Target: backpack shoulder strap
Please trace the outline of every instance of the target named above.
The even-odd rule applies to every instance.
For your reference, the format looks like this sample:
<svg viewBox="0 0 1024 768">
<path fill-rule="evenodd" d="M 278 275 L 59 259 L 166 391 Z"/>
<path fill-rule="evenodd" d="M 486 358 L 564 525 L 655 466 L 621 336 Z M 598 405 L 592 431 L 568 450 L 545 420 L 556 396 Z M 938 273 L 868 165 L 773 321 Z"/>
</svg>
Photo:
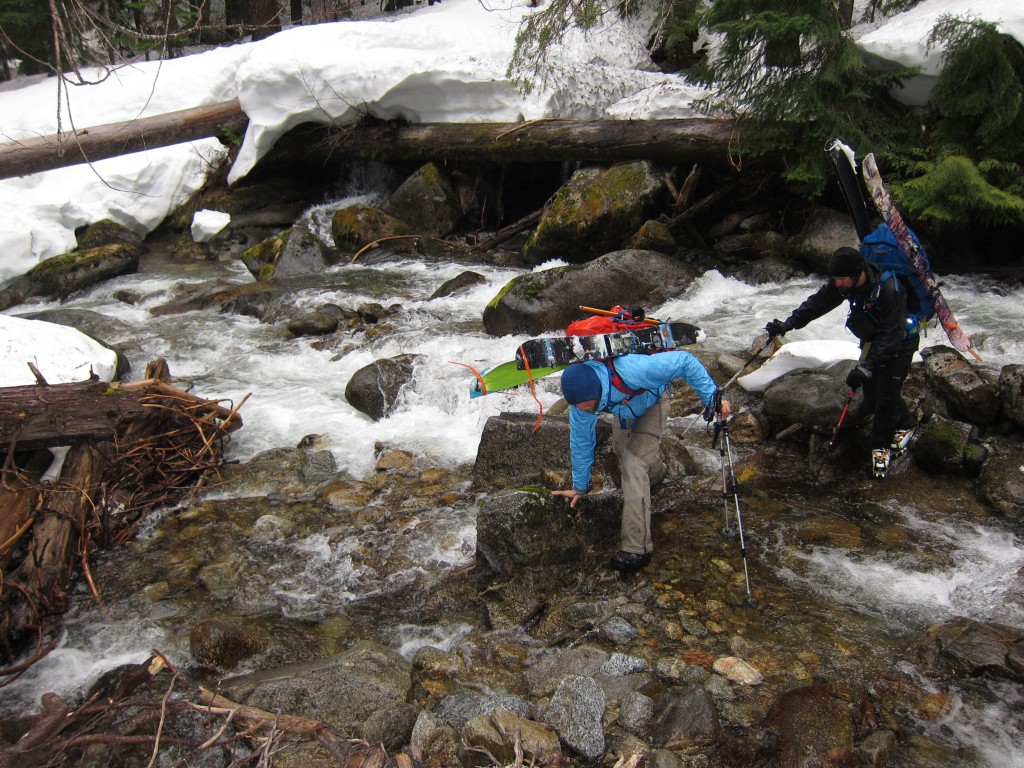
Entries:
<svg viewBox="0 0 1024 768">
<path fill-rule="evenodd" d="M 622 379 L 617 372 L 612 357 L 605 360 L 609 368 L 610 380 L 613 386 L 627 396 L 622 402 L 622 404 L 628 403 L 631 398 L 647 391 L 645 388 L 634 389 L 627 387 Z"/>
</svg>

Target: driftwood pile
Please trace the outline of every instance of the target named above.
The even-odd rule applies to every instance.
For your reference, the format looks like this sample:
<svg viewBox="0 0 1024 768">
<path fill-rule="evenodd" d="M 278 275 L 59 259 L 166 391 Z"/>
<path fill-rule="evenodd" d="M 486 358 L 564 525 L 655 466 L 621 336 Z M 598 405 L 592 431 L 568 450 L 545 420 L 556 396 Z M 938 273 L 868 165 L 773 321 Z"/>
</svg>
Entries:
<svg viewBox="0 0 1024 768">
<path fill-rule="evenodd" d="M 59 765 L 139 764 L 185 766 L 204 764 L 204 753 L 219 754 L 224 765 L 270 768 L 277 753 L 306 741 L 325 751 L 339 768 L 423 768 L 423 762 L 408 753 L 390 757 L 381 746 L 340 736 L 324 722 L 264 711 L 234 703 L 210 690 L 190 684 L 159 652 L 143 664 L 123 668 L 99 681 L 83 703 L 74 708 L 54 693 L 44 695 L 40 714 L 0 722 L 0 768 L 41 768 Z"/>
<path fill-rule="evenodd" d="M 226 436 L 243 426 L 237 409 L 195 396 L 173 386 L 164 361 L 150 363 L 145 381 L 113 385 L 99 380 L 49 385 L 36 369 L 37 384 L 0 388 L 0 665 L 0 681 L 18 675 L 55 647 L 70 580 L 78 572 L 87 581 L 97 601 L 101 601 L 90 576 L 89 557 L 96 546 L 111 547 L 130 539 L 137 525 L 154 508 L 178 500 L 218 475 Z M 58 475 L 49 467 L 61 455 L 65 456 Z"/>
</svg>

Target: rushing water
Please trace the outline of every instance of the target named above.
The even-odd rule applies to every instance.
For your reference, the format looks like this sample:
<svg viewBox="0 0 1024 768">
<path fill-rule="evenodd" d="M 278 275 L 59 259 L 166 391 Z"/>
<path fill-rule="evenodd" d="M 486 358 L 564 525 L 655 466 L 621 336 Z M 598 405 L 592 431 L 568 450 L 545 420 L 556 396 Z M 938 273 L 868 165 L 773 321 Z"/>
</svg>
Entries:
<svg viewBox="0 0 1024 768">
<path fill-rule="evenodd" d="M 155 318 L 149 310 L 166 302 L 174 287 L 219 278 L 242 283 L 253 280 L 241 263 L 200 262 L 186 266 L 146 258 L 139 273 L 106 282 L 63 306 L 94 310 L 128 323 L 142 356 L 132 360 L 138 372 L 148 360 L 165 357 L 174 376 L 190 381 L 195 394 L 238 402 L 249 395 L 241 411 L 245 426 L 229 442 L 228 457 L 244 461 L 269 448 L 292 447 L 311 432 L 324 436 L 340 467 L 360 478 L 373 467 L 375 443 L 407 449 L 428 458 L 431 465 L 455 468 L 472 463 L 485 421 L 503 411 L 536 409 L 532 396 L 523 390 L 470 399 L 471 375 L 456 362 L 483 368 L 511 358 L 522 337 L 489 337 L 479 322 L 485 305 L 519 270 L 476 265 L 486 282 L 453 297 L 428 300 L 437 287 L 467 269 L 464 265 L 403 260 L 380 266 L 344 264 L 332 269 L 332 288 L 300 291 L 295 304 L 310 308 L 329 302 L 352 308 L 365 301 L 402 307 L 387 323 L 394 328 L 345 353 L 317 349 L 314 338 L 292 338 L 281 325 L 267 326 L 252 318 L 210 311 Z M 955 519 L 933 519 L 921 509 L 892 500 L 890 512 L 918 543 L 912 553 L 858 552 L 811 547 L 800 552 L 797 564 L 779 558 L 778 577 L 857 613 L 890 621 L 900 634 L 911 635 L 932 622 L 956 614 L 1024 626 L 1024 600 L 1019 572 L 1024 565 L 1024 544 L 994 524 Z M 188 650 L 155 616 L 139 621 L 127 607 L 108 606 L 105 618 L 88 608 L 89 596 L 79 593 L 63 645 L 5 691 L 8 708 L 34 709 L 42 691 L 74 693 L 107 668 L 146 657 L 153 647 Z M 768 319 L 784 316 L 820 283 L 811 278 L 754 287 L 709 271 L 683 295 L 647 311 L 654 316 L 696 322 L 708 333 L 699 355 L 744 355 Z M 361 591 L 385 590 L 382 579 L 355 577 L 347 553 L 353 542 L 323 534 L 277 546 L 266 560 L 279 584 L 274 595 L 284 616 L 312 616 L 359 597 Z M 944 291 L 989 367 L 1024 361 L 1024 290 L 969 276 L 946 277 Z M 983 765 L 1022 765 L 1017 746 L 1024 737 L 1019 715 L 996 696 L 989 706 L 959 706 L 940 724 L 946 740 L 972 745 Z M 343 391 L 352 374 L 373 360 L 410 352 L 423 356 L 395 414 L 377 423 L 347 405 Z M 471 560 L 475 544 L 473 519 L 440 513 L 422 519 L 414 541 L 394 545 L 418 548 L 409 557 L 456 567 Z M 402 626 L 401 651 L 411 653 L 424 642 L 443 647 L 467 628 Z M 849 339 L 839 311 L 786 339 Z M 545 406 L 557 400 L 557 380 L 543 379 L 538 394 Z M 338 204 L 310 210 L 306 217 L 318 231 Z M 133 305 L 116 299 L 121 291 L 142 297 Z M 932 331 L 925 345 L 945 343 L 939 331 Z M 1005 686 L 1005 701 L 1021 699 Z"/>
</svg>

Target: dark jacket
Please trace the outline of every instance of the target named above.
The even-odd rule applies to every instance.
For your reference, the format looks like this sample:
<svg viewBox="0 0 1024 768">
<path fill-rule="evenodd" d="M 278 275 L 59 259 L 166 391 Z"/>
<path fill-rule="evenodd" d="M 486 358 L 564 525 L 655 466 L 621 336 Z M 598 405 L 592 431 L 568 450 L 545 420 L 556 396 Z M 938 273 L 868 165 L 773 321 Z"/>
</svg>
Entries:
<svg viewBox="0 0 1024 768">
<path fill-rule="evenodd" d="M 861 361 L 870 371 L 881 362 L 905 354 L 909 347 L 911 352 L 917 347 L 917 337 L 907 338 L 907 293 L 895 275 L 881 281 L 882 272 L 875 264 L 866 263 L 867 277 L 863 286 L 843 292 L 830 280 L 790 314 L 789 321 L 794 328 L 801 328 L 839 306 L 845 299 L 850 305 L 846 326 L 860 341 L 862 349 L 868 348 L 867 356 Z"/>
</svg>

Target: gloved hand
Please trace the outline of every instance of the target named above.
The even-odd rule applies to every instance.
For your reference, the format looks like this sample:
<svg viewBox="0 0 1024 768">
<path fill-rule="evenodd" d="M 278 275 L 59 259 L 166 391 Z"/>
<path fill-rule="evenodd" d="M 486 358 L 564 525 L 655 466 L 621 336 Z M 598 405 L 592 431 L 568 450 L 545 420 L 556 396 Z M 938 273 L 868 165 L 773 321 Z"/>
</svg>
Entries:
<svg viewBox="0 0 1024 768">
<path fill-rule="evenodd" d="M 863 365 L 858 365 L 849 373 L 845 381 L 850 390 L 854 391 L 872 377 L 872 372 Z"/>
<path fill-rule="evenodd" d="M 789 320 L 781 321 L 777 319 L 774 319 L 766 324 L 765 329 L 769 336 L 774 337 L 780 337 L 785 335 L 788 331 L 793 329 L 793 327 Z"/>
<path fill-rule="evenodd" d="M 710 422 L 715 419 L 716 415 L 722 414 L 722 390 L 717 388 L 706 406 L 702 414 L 705 421 Z"/>
</svg>

